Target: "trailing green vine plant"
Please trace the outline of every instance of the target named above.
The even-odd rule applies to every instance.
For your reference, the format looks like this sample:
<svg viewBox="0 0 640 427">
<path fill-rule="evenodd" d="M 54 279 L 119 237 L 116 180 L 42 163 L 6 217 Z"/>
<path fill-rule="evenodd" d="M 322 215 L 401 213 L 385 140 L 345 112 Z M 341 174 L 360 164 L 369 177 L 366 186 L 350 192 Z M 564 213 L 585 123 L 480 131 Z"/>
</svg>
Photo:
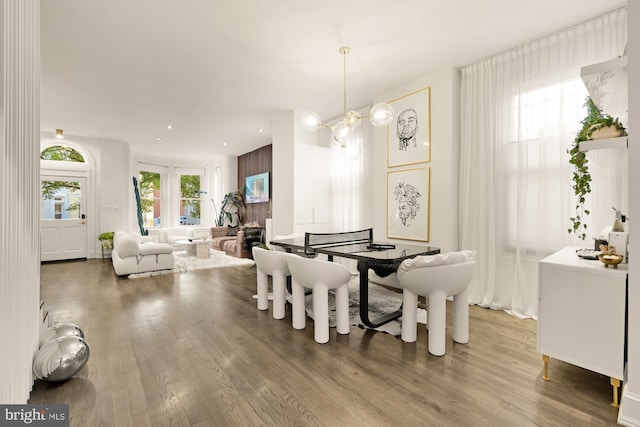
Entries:
<svg viewBox="0 0 640 427">
<path fill-rule="evenodd" d="M 616 130 L 624 132 L 625 129 L 616 117 L 614 118 L 607 114 L 602 113 L 591 98 L 587 97 L 585 104 L 588 112 L 587 116 L 581 121 L 582 127 L 576 136 L 570 149 L 566 150 L 570 156 L 570 163 L 574 166 L 572 187 L 577 198 L 575 209 L 575 216 L 570 218 L 572 225 L 567 232 L 576 234 L 582 240 L 586 239 L 587 225 L 584 221 L 584 217 L 590 214 L 590 211 L 584 207 L 586 197 L 591 191 L 591 177 L 588 166 L 588 160 L 584 152 L 580 152 L 580 143 L 591 139 L 593 133 L 598 130 L 609 127 L 615 127 Z"/>
</svg>

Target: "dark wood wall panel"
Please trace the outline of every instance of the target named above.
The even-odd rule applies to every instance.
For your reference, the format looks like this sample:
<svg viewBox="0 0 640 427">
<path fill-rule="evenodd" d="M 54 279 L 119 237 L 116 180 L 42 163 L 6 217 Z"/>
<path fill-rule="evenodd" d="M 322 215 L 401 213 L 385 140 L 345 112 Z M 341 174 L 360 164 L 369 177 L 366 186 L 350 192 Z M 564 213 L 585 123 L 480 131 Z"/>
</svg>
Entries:
<svg viewBox="0 0 640 427">
<path fill-rule="evenodd" d="M 272 159 L 272 145 L 270 144 L 238 157 L 238 188 L 242 189 L 244 195 L 245 177 L 265 172 L 269 172 L 270 175 L 269 196 L 270 201 L 266 203 L 260 203 L 246 204 L 246 213 L 244 216 L 244 223 L 257 221 L 260 225 L 265 226 L 265 220 L 268 216 L 271 209 L 271 200 L 273 184 Z"/>
</svg>

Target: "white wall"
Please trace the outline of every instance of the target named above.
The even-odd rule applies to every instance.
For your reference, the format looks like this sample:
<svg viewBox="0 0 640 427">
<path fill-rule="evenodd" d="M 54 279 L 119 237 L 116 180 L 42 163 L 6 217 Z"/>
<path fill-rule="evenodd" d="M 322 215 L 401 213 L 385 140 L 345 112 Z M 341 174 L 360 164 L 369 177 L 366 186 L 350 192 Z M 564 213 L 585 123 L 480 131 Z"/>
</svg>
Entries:
<svg viewBox="0 0 640 427">
<path fill-rule="evenodd" d="M 272 152 L 272 212 L 273 236 L 287 235 L 293 233 L 294 215 L 294 153 L 294 143 L 296 132 L 296 123 L 298 122 L 295 111 L 287 111 L 274 118 L 272 126 L 273 133 Z"/>
<path fill-rule="evenodd" d="M 273 236 L 305 231 L 329 231 L 331 198 L 329 175 L 326 170 L 331 164 L 330 150 L 321 147 L 317 132 L 308 132 L 299 126 L 299 114 L 287 111 L 275 119 L 273 126 Z M 376 97 L 375 102 L 388 101 L 427 86 L 431 87 L 431 161 L 425 165 L 431 167 L 430 224 L 430 243 L 424 243 L 395 239 L 399 242 L 436 246 L 445 251 L 458 250 L 458 99 L 459 76 L 456 69 L 451 67 L 431 74 Z M 373 128 L 372 153 L 371 192 L 365 195 L 364 206 L 371 206 L 375 239 L 380 241 L 395 240 L 386 238 L 386 189 L 387 171 L 404 168 L 387 168 L 386 128 Z"/>
<path fill-rule="evenodd" d="M 122 142 L 109 140 L 98 140 L 91 146 L 92 150 L 98 149 L 99 154 L 96 175 L 96 184 L 97 190 L 96 195 L 98 220 L 99 224 L 96 233 L 121 230 L 130 228 L 128 224 L 129 214 L 132 208 L 132 201 L 127 190 L 133 187 L 132 180 L 128 170 L 130 154 L 129 145 Z"/>
<path fill-rule="evenodd" d="M 373 215 L 374 239 L 382 241 L 386 240 L 416 244 L 423 244 L 412 241 L 387 239 L 386 226 L 386 205 L 387 172 L 426 166 L 430 167 L 430 241 L 428 245 L 438 247 L 444 252 L 458 250 L 458 152 L 459 142 L 458 135 L 457 100 L 459 83 L 457 69 L 450 67 L 431 74 L 376 97 L 374 102 L 387 102 L 425 87 L 431 87 L 431 162 L 403 167 L 387 168 L 387 145 L 386 128 L 374 128 L 373 138 L 374 146 L 372 161 L 373 203 Z"/>
<path fill-rule="evenodd" d="M 640 230 L 640 226 L 631 220 L 640 218 L 640 161 L 640 139 L 638 135 L 640 128 L 640 28 L 640 4 L 636 1 L 628 1 L 628 17 L 629 21 L 628 30 L 629 49 L 628 54 L 629 98 L 629 140 L 628 145 L 629 179 L 630 186 L 629 191 L 630 247 L 628 289 L 627 371 L 623 386 L 623 393 L 619 415 L 618 422 L 622 424 L 640 426 Z"/>
<path fill-rule="evenodd" d="M 330 149 L 309 144 L 304 142 L 296 143 L 295 147 L 294 162 L 295 166 L 294 173 L 294 233 L 313 232 L 329 232 L 331 209 L 331 184 L 329 171 L 331 162 L 331 156 Z"/>
<path fill-rule="evenodd" d="M 131 178 L 128 171 L 130 154 L 129 145 L 119 141 L 84 137 L 66 133 L 64 139 L 57 141 L 51 133 L 41 132 L 41 145 L 55 141 L 56 144 L 68 145 L 84 154 L 89 170 L 87 176 L 87 196 L 85 200 L 88 204 L 86 211 L 87 217 L 88 258 L 98 257 L 102 255 L 100 243 L 97 239 L 97 235 L 103 232 L 127 229 L 128 215 L 130 204 L 126 185 L 132 187 Z"/>
</svg>

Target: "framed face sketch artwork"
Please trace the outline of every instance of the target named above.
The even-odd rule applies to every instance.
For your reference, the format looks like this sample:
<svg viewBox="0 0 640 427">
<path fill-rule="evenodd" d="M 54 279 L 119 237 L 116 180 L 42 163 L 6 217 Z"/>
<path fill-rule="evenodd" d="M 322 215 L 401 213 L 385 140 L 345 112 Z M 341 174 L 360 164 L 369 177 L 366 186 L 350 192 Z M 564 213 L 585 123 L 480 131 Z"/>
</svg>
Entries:
<svg viewBox="0 0 640 427">
<path fill-rule="evenodd" d="M 394 119 L 387 127 L 387 168 L 412 164 L 430 162 L 430 156 L 430 87 L 426 87 L 388 102 L 394 109 Z"/>
<path fill-rule="evenodd" d="M 387 238 L 393 238 L 429 242 L 430 202 L 430 167 L 424 167 L 399 171 L 391 171 L 387 173 Z"/>
</svg>

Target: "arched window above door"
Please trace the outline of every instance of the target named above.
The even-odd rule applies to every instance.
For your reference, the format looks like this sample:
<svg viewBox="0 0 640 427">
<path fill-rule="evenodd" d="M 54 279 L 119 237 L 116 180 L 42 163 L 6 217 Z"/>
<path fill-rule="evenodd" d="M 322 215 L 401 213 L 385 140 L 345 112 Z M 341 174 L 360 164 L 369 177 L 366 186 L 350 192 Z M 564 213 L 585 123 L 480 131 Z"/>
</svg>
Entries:
<svg viewBox="0 0 640 427">
<path fill-rule="evenodd" d="M 46 148 L 41 151 L 41 160 L 48 160 L 68 162 L 75 162 L 84 163 L 85 161 L 84 157 L 76 150 L 70 147 L 66 146 L 58 145 L 54 145 Z"/>
</svg>

